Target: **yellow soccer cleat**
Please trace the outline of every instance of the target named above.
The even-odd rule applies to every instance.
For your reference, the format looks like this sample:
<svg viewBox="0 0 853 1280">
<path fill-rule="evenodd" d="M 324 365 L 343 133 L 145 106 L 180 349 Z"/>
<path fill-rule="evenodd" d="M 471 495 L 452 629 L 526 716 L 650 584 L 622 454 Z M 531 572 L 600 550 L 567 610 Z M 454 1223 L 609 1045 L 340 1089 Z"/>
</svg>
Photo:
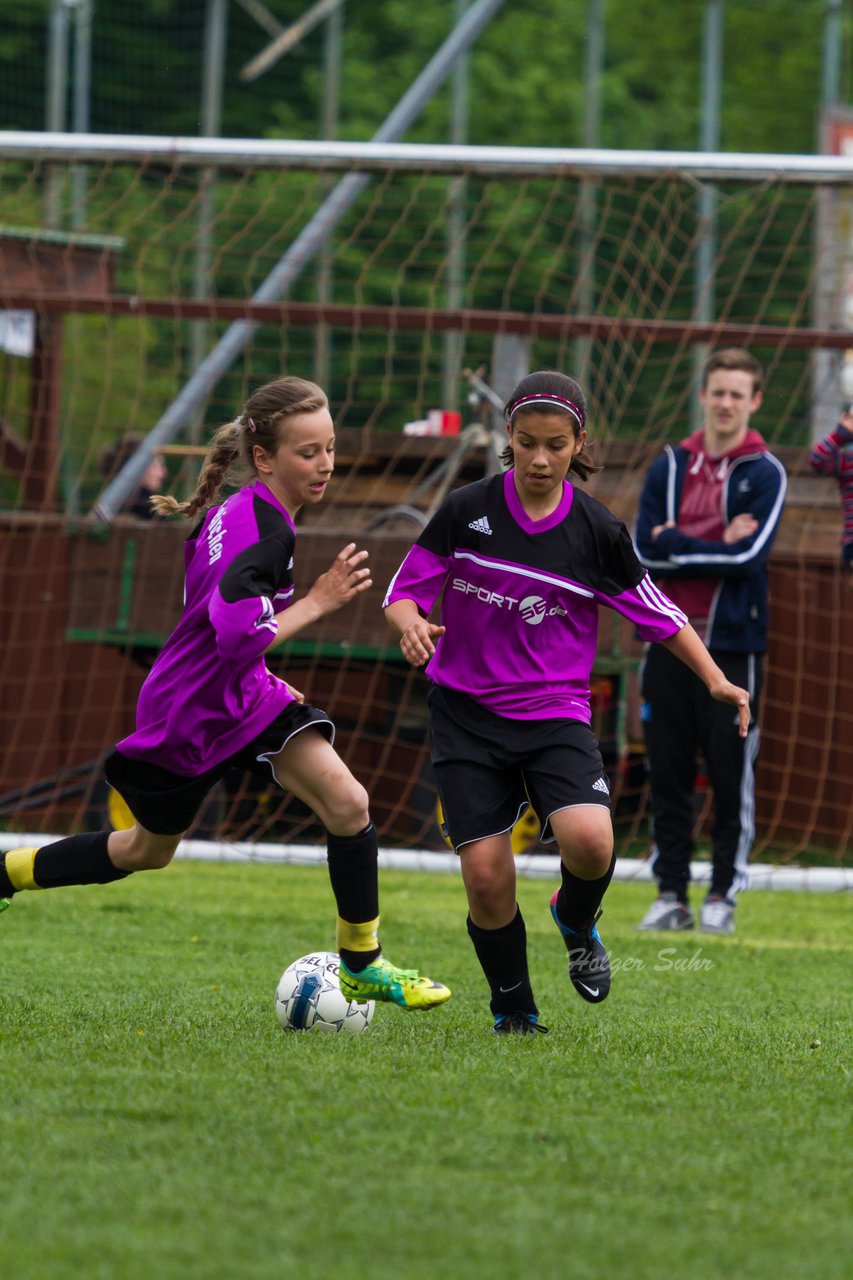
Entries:
<svg viewBox="0 0 853 1280">
<path fill-rule="evenodd" d="M 381 956 L 358 973 L 351 973 L 341 960 L 339 976 L 341 990 L 348 1000 L 389 1002 L 411 1010 L 429 1009 L 447 1001 L 451 996 L 450 989 L 422 975 L 416 970 L 399 969 Z"/>
</svg>

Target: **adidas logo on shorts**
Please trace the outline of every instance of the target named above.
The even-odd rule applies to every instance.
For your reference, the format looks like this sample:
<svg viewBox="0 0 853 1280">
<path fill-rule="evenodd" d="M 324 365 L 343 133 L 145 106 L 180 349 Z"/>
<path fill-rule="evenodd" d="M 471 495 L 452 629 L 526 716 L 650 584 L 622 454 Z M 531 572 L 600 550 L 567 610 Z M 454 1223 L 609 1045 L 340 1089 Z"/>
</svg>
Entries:
<svg viewBox="0 0 853 1280">
<path fill-rule="evenodd" d="M 468 527 L 473 530 L 484 534 L 491 535 L 493 531 L 490 526 L 487 517 L 483 517 L 470 522 L 469 523 Z"/>
<path fill-rule="evenodd" d="M 603 775 L 592 784 L 592 789 L 608 795 L 610 794 L 608 785 Z"/>
</svg>

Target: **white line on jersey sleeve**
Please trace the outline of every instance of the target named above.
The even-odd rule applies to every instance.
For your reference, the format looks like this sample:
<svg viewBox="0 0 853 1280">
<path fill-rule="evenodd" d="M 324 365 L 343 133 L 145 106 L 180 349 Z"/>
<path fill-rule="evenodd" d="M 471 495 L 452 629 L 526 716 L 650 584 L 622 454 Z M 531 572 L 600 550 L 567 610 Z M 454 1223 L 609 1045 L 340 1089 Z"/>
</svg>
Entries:
<svg viewBox="0 0 853 1280">
<path fill-rule="evenodd" d="M 662 592 L 654 584 L 647 573 L 637 586 L 636 590 L 646 605 L 655 612 L 667 616 L 680 628 L 684 627 L 687 623 L 688 619 L 681 609 Z"/>
</svg>

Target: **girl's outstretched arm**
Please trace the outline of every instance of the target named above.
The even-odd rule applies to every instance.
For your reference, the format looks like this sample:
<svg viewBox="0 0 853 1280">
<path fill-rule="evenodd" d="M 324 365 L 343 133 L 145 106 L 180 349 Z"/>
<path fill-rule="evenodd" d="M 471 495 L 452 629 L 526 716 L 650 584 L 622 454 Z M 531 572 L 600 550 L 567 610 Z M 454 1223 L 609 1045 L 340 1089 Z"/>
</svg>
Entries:
<svg viewBox="0 0 853 1280">
<path fill-rule="evenodd" d="M 322 617 L 343 607 L 359 594 L 372 586 L 370 571 L 365 565 L 368 555 L 366 550 L 357 551 L 355 543 L 349 543 L 337 556 L 328 570 L 318 578 L 306 594 L 277 616 L 276 633 L 267 648 L 271 648 L 290 638 Z"/>
</svg>

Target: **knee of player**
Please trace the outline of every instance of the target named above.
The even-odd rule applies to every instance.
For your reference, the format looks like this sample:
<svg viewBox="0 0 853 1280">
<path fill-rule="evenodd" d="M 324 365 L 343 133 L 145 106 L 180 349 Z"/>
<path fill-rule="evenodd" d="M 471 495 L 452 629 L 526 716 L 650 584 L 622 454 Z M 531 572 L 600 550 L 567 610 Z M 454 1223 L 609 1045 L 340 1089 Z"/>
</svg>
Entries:
<svg viewBox="0 0 853 1280">
<path fill-rule="evenodd" d="M 355 834 L 365 828 L 370 822 L 369 807 L 369 799 L 366 789 L 352 777 L 334 788 L 324 798 L 326 824 L 332 829 L 341 834 Z"/>
<path fill-rule="evenodd" d="M 125 831 L 113 832 L 110 837 L 109 849 L 110 855 L 117 866 L 123 869 L 132 871 L 162 869 L 169 865 L 173 858 L 181 836 L 169 837 L 157 836 L 138 827 Z"/>
<path fill-rule="evenodd" d="M 174 849 L 168 852 L 159 850 L 157 851 L 147 851 L 140 856 L 138 867 L 141 870 L 153 870 L 166 868 L 171 862 L 174 856 Z"/>
<path fill-rule="evenodd" d="M 495 874 L 493 869 L 482 867 L 468 867 L 465 873 L 465 887 L 469 903 L 477 907 L 481 913 L 491 915 L 504 911 L 507 894 L 514 895 L 514 886 L 508 882 L 504 876 Z"/>
<path fill-rule="evenodd" d="M 570 871 L 584 878 L 597 878 L 607 872 L 612 858 L 614 845 L 612 831 L 594 827 L 575 832 L 571 840 L 560 843 L 561 858 Z"/>
</svg>

